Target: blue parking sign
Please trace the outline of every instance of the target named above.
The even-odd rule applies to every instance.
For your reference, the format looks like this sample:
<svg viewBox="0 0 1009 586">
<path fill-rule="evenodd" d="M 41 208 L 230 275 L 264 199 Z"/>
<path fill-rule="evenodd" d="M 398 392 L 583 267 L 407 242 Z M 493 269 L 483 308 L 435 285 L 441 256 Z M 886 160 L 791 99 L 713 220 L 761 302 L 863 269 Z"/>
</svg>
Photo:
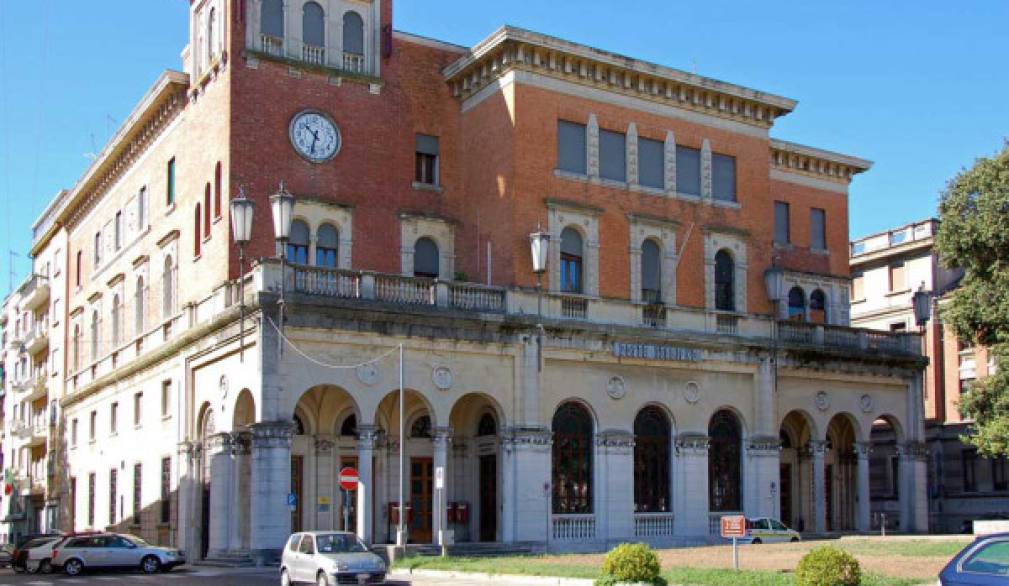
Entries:
<svg viewBox="0 0 1009 586">
<path fill-rule="evenodd" d="M 289 493 L 287 496 L 287 505 L 290 507 L 296 507 L 297 503 L 297 495 L 294 493 Z"/>
</svg>

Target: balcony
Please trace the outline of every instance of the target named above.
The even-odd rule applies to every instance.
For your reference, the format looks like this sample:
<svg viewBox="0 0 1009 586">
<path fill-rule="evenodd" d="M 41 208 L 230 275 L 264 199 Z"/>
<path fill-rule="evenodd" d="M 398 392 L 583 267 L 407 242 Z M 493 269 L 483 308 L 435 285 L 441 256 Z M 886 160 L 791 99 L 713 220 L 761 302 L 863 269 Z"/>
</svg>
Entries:
<svg viewBox="0 0 1009 586">
<path fill-rule="evenodd" d="M 38 372 L 33 376 L 25 381 L 21 387 L 21 391 L 26 393 L 22 400 L 30 402 L 46 397 L 48 393 L 48 374 L 46 369 Z"/>
<path fill-rule="evenodd" d="M 734 337 L 768 344 L 775 338 L 787 345 L 860 354 L 869 351 L 881 355 L 914 356 L 920 355 L 920 336 L 915 333 L 892 333 L 838 326 L 774 320 L 768 316 L 709 311 L 701 309 L 653 304 L 635 304 L 627 301 L 549 292 L 542 295 L 542 320 L 559 322 L 572 321 Z M 401 306 L 406 310 L 430 309 L 497 314 L 510 318 L 534 318 L 540 311 L 536 292 L 522 289 L 508 289 L 471 283 L 443 281 L 399 275 L 301 266 L 286 269 L 287 291 L 310 296 Z M 266 260 L 258 267 L 257 284 L 260 290 L 280 291 L 280 267 L 276 261 Z"/>
<path fill-rule="evenodd" d="M 337 47 L 330 47 L 311 45 L 297 40 L 287 39 L 268 34 L 261 33 L 258 38 L 248 49 L 262 57 L 291 62 L 292 65 L 302 64 L 332 70 L 337 73 L 345 73 L 366 76 L 372 75 L 365 54 L 343 52 Z"/>
<path fill-rule="evenodd" d="M 25 351 L 30 355 L 35 355 L 48 347 L 49 343 L 49 326 L 48 319 L 43 319 L 36 322 L 32 328 L 28 330 L 24 338 L 24 343 Z"/>
<path fill-rule="evenodd" d="M 50 285 L 48 277 L 41 275 L 33 275 L 21 288 L 22 302 L 25 308 L 29 310 L 33 310 L 48 301 L 50 293 Z"/>
<path fill-rule="evenodd" d="M 45 417 L 36 417 L 31 421 L 27 421 L 15 420 L 11 432 L 13 437 L 26 441 L 26 446 L 31 447 L 44 445 L 46 441 L 48 432 L 48 426 Z"/>
</svg>

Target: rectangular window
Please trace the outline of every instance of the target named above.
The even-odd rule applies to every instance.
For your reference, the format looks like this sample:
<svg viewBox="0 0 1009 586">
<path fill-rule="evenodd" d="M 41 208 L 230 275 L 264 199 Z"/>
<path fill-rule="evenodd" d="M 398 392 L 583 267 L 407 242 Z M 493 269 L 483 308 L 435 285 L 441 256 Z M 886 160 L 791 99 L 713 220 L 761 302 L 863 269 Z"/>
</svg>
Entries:
<svg viewBox="0 0 1009 586">
<path fill-rule="evenodd" d="M 892 292 L 902 291 L 906 289 L 905 272 L 904 261 L 896 261 L 889 266 L 889 290 Z"/>
<path fill-rule="evenodd" d="M 117 432 L 118 402 L 112 402 L 110 409 L 110 433 L 114 436 Z"/>
<path fill-rule="evenodd" d="M 963 492 L 977 492 L 976 474 L 977 454 L 976 450 L 972 449 L 967 449 L 962 451 L 963 479 Z"/>
<path fill-rule="evenodd" d="M 701 153 L 699 149 L 695 149 L 683 146 L 677 145 L 676 150 L 676 191 L 679 193 L 698 196 L 701 196 L 701 175 L 700 171 L 701 163 Z"/>
<path fill-rule="evenodd" d="M 175 190 L 175 158 L 173 157 L 167 164 L 166 198 L 166 206 L 170 206 L 174 205 L 176 197 Z"/>
<path fill-rule="evenodd" d="M 139 392 L 134 395 L 134 427 L 140 427 L 142 420 L 142 405 L 143 393 Z"/>
<path fill-rule="evenodd" d="M 161 416 L 164 418 L 170 416 L 171 380 L 163 381 L 161 392 Z"/>
<path fill-rule="evenodd" d="M 138 463 L 134 465 L 133 494 L 133 525 L 141 525 L 142 499 L 142 464 Z"/>
<path fill-rule="evenodd" d="M 146 186 L 141 188 L 137 198 L 137 223 L 136 227 L 138 232 L 142 231 L 146 225 L 147 197 L 147 191 Z"/>
<path fill-rule="evenodd" d="M 736 202 L 736 161 L 735 157 L 716 153 L 712 155 L 712 177 L 713 199 L 721 201 Z"/>
<path fill-rule="evenodd" d="M 902 333 L 906 331 L 906 323 L 902 322 L 898 322 L 890 324 L 890 331 L 894 333 Z"/>
<path fill-rule="evenodd" d="M 420 134 L 416 134 L 416 160 L 415 181 L 422 184 L 439 185 L 439 137 Z"/>
<path fill-rule="evenodd" d="M 97 411 L 92 411 L 90 414 L 89 439 L 91 442 L 95 442 L 96 431 L 97 415 Z"/>
<path fill-rule="evenodd" d="M 96 267 L 100 264 L 101 260 L 102 241 L 101 236 L 101 232 L 95 233 L 94 242 L 94 252 L 93 256 L 94 266 Z"/>
<path fill-rule="evenodd" d="M 114 238 L 115 248 L 117 251 L 121 249 L 123 244 L 122 217 L 122 211 L 117 211 L 115 216 L 114 231 Z"/>
<path fill-rule="evenodd" d="M 109 485 L 109 525 L 115 525 L 117 516 L 116 513 L 117 489 L 117 469 L 114 468 L 110 470 Z"/>
<path fill-rule="evenodd" d="M 171 473 L 171 457 L 162 458 L 161 465 L 161 491 L 160 514 L 160 523 L 169 523 L 171 515 L 170 489 Z"/>
<path fill-rule="evenodd" d="M 88 527 L 93 528 L 95 524 L 95 500 L 96 478 L 96 473 L 89 473 L 88 500 Z"/>
<path fill-rule="evenodd" d="M 78 419 L 74 418 L 71 423 L 71 446 L 76 448 L 78 439 Z"/>
<path fill-rule="evenodd" d="M 811 234 L 810 245 L 813 250 L 826 250 L 827 246 L 826 241 L 825 210 L 816 208 L 812 208 L 810 214 Z"/>
<path fill-rule="evenodd" d="M 587 158 L 586 125 L 560 120 L 558 124 L 558 138 L 557 149 L 558 155 L 557 166 L 559 170 L 583 175 L 587 174 Z"/>
<path fill-rule="evenodd" d="M 599 167 L 601 178 L 622 182 L 626 182 L 626 138 L 624 134 L 606 130 L 601 130 L 599 135 L 600 157 Z"/>
<path fill-rule="evenodd" d="M 643 186 L 661 189 L 665 189 L 665 174 L 664 167 L 665 157 L 664 142 L 645 138 L 638 138 L 638 156 L 639 184 Z"/>
<path fill-rule="evenodd" d="M 864 275 L 860 271 L 852 274 L 851 300 L 856 301 L 863 300 L 865 295 L 864 290 Z"/>
<path fill-rule="evenodd" d="M 775 201 L 774 206 L 775 217 L 774 218 L 774 244 L 786 244 L 790 243 L 790 207 L 788 203 Z"/>
</svg>

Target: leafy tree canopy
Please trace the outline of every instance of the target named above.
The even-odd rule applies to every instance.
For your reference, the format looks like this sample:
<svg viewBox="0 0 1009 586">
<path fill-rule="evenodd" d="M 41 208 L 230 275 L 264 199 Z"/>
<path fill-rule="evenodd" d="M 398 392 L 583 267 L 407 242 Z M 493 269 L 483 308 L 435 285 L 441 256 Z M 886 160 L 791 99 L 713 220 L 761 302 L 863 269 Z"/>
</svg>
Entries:
<svg viewBox="0 0 1009 586">
<path fill-rule="evenodd" d="M 985 346 L 1000 366 L 995 374 L 973 383 L 961 397 L 960 408 L 964 416 L 974 420 L 972 435 L 963 439 L 976 446 L 981 453 L 992 456 L 1009 454 L 1009 142 L 1001 152 L 990 158 L 979 158 L 972 168 L 963 171 L 949 182 L 940 200 L 940 225 L 936 245 L 942 262 L 946 267 L 964 269 L 964 277 L 941 311 L 942 318 L 962 341 Z"/>
</svg>

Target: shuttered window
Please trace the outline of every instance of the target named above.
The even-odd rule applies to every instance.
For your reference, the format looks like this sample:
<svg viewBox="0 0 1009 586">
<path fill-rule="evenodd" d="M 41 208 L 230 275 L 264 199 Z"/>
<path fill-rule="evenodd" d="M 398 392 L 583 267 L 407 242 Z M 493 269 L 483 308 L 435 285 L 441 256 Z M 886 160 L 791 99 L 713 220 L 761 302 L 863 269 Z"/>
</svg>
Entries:
<svg viewBox="0 0 1009 586">
<path fill-rule="evenodd" d="M 889 283 L 891 292 L 906 290 L 905 266 L 903 261 L 898 261 L 890 265 L 889 270 Z"/>
</svg>

